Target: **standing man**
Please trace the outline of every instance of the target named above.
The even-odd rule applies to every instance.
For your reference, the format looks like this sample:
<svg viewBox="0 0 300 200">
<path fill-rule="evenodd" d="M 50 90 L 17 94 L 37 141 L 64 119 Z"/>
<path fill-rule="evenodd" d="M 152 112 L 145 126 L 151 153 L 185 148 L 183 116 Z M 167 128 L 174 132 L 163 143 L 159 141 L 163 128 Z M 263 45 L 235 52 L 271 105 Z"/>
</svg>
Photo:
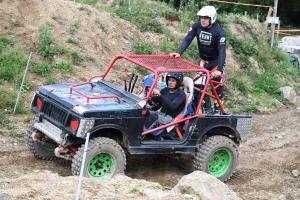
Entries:
<svg viewBox="0 0 300 200">
<path fill-rule="evenodd" d="M 148 111 L 147 118 L 144 125 L 144 132 L 149 130 L 169 123 L 173 121 L 176 116 L 184 109 L 186 96 L 183 90 L 179 89 L 182 84 L 183 80 L 183 74 L 180 72 L 168 72 L 166 75 L 166 82 L 167 86 L 160 91 L 157 89 L 152 89 L 155 96 L 150 99 L 155 103 L 153 109 Z M 162 139 L 158 135 L 154 135 L 157 140 Z M 159 112 L 153 111 L 152 110 L 156 110 L 161 109 Z"/>
<path fill-rule="evenodd" d="M 196 22 L 193 24 L 184 40 L 183 40 L 179 49 L 177 53 L 170 53 L 169 55 L 177 58 L 181 56 L 183 52 L 187 49 L 190 44 L 195 37 L 197 38 L 197 41 L 200 59 L 199 65 L 203 67 L 212 72 L 211 74 L 212 80 L 221 81 L 220 77 L 224 72 L 226 64 L 225 60 L 226 58 L 226 35 L 223 29 L 219 25 L 215 23 L 217 16 L 216 10 L 214 6 L 205 6 L 197 13 L 200 21 Z M 210 98 L 207 96 L 205 96 L 204 101 L 204 112 L 208 114 L 212 114 L 213 112 L 211 107 Z M 195 86 L 201 89 L 203 89 L 205 81 L 201 77 L 195 82 Z M 216 90 L 221 101 L 221 103 L 224 99 L 223 89 L 220 85 Z M 214 114 L 220 113 L 220 108 L 216 101 L 214 101 Z"/>
</svg>

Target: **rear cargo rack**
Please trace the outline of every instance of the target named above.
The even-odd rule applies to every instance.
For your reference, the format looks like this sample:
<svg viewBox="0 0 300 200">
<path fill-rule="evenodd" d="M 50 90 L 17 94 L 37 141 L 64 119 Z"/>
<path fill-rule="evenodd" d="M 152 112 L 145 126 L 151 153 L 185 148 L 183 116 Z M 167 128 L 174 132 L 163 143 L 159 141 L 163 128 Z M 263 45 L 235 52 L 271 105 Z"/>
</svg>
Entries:
<svg viewBox="0 0 300 200">
<path fill-rule="evenodd" d="M 90 84 L 92 88 L 94 87 L 93 83 L 89 82 L 84 82 L 79 84 L 75 84 L 71 86 L 70 87 L 70 93 L 71 95 L 73 90 L 87 99 L 87 102 L 88 104 L 90 99 L 95 99 L 110 98 L 116 98 L 120 104 L 121 100 L 118 96 L 114 95 L 102 96 L 90 96 L 83 93 L 74 87 L 76 87 L 84 85 Z"/>
</svg>

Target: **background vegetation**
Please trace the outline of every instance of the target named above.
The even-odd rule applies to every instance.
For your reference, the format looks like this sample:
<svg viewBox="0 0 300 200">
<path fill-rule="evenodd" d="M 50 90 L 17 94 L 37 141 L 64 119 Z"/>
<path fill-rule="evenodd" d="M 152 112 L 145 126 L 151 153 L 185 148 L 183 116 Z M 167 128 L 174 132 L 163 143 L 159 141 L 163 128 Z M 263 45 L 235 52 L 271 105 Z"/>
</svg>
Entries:
<svg viewBox="0 0 300 200">
<path fill-rule="evenodd" d="M 208 4 L 213 5 L 220 11 L 224 14 L 232 13 L 239 14 L 243 14 L 246 10 L 250 17 L 257 18 L 257 13 L 259 16 L 259 20 L 263 23 L 268 12 L 268 8 L 264 7 L 250 6 L 238 5 L 219 2 L 209 2 L 206 0 L 160 0 L 166 2 L 178 9 L 180 9 L 188 4 L 193 4 L 199 8 L 204 5 Z M 282 23 L 282 27 L 300 27 L 300 21 L 298 20 L 300 8 L 300 1 L 296 0 L 290 0 L 287 2 L 282 0 L 278 0 L 278 4 L 277 15 L 280 19 Z M 226 0 L 226 2 L 233 2 L 238 3 L 258 5 L 274 7 L 274 0 Z"/>
</svg>

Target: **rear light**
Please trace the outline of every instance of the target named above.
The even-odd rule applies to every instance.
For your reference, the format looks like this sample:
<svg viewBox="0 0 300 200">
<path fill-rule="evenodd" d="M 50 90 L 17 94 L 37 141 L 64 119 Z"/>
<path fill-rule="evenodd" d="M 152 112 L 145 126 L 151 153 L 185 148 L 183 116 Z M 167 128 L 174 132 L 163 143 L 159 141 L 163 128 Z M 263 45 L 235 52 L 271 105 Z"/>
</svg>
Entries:
<svg viewBox="0 0 300 200">
<path fill-rule="evenodd" d="M 39 98 L 37 98 L 36 102 L 37 100 L 36 104 L 37 102 L 37 107 L 40 111 L 42 107 L 42 103 L 43 104 L 41 99 Z"/>
<path fill-rule="evenodd" d="M 77 130 L 79 125 L 79 121 L 75 119 L 71 120 L 70 124 L 70 128 L 74 131 L 76 131 Z"/>
</svg>

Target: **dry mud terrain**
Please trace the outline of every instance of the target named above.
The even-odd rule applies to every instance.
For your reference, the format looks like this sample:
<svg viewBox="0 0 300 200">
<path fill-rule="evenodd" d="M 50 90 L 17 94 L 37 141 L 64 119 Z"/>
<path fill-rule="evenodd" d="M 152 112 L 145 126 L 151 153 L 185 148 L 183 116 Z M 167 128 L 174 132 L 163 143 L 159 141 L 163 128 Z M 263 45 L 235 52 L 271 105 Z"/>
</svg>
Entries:
<svg viewBox="0 0 300 200">
<path fill-rule="evenodd" d="M 85 12 L 79 11 L 79 5 L 74 5 L 73 1 L 55 0 L 41 0 L 37 1 L 31 0 L 3 0 L 0 4 L 0 32 L 11 32 L 11 38 L 16 39 L 21 46 L 36 49 L 38 45 L 39 28 L 48 20 L 55 24 L 53 33 L 56 42 L 60 43 L 68 38 L 68 28 L 73 24 L 75 20 L 80 19 L 80 28 L 75 36 L 79 39 L 79 45 L 70 47 L 85 55 L 98 56 L 99 62 L 90 68 L 91 63 L 83 62 L 81 66 L 74 66 L 73 74 L 64 76 L 56 75 L 60 82 L 84 80 L 91 76 L 99 73 L 100 69 L 106 66 L 118 54 L 133 54 L 132 48 L 127 44 L 131 37 L 158 43 L 158 36 L 150 33 L 140 33 L 137 28 L 122 20 L 114 18 L 108 14 L 92 8 L 89 15 Z M 300 102 L 293 108 L 281 108 L 277 110 L 266 111 L 254 114 L 250 139 L 239 147 L 239 164 L 234 174 L 226 184 L 241 198 L 245 200 L 300 200 Z M 16 137 L 12 132 L 0 127 L 0 200 L 15 199 L 62 199 L 61 195 L 70 199 L 75 198 L 78 179 L 71 175 L 71 162 L 63 160 L 47 161 L 36 159 L 29 151 L 26 145 L 25 137 Z M 166 190 L 173 188 L 178 182 L 181 177 L 192 172 L 192 155 L 174 156 L 151 155 L 147 156 L 134 155 L 127 157 L 127 167 L 125 173 L 128 177 L 133 178 L 132 185 L 127 185 L 119 179 L 113 180 L 108 184 L 100 183 L 93 180 L 85 180 L 83 186 L 83 199 L 143 199 L 137 196 L 123 197 L 122 191 L 128 192 L 133 188 L 157 188 L 159 183 Z M 11 119 L 19 133 L 25 133 L 28 125 L 24 115 L 12 115 Z M 121 76 L 125 76 L 130 73 L 129 69 L 123 68 L 111 76 L 112 83 Z M 104 33 L 94 22 L 97 17 L 105 24 L 108 33 Z M 36 78 L 31 80 L 36 86 L 43 85 L 44 80 L 34 75 L 28 74 Z M 28 109 L 33 92 L 27 94 L 25 105 Z M 57 23 L 52 19 L 54 15 L 59 17 L 63 22 Z M 12 22 L 22 21 L 22 26 L 12 26 Z M 120 38 L 115 37 L 110 33 L 120 34 Z M 99 187 L 104 195 L 98 196 Z M 112 191 L 113 186 L 120 189 Z M 232 60 L 229 55 L 228 61 Z M 37 52 L 33 52 L 35 56 Z"/>
</svg>

